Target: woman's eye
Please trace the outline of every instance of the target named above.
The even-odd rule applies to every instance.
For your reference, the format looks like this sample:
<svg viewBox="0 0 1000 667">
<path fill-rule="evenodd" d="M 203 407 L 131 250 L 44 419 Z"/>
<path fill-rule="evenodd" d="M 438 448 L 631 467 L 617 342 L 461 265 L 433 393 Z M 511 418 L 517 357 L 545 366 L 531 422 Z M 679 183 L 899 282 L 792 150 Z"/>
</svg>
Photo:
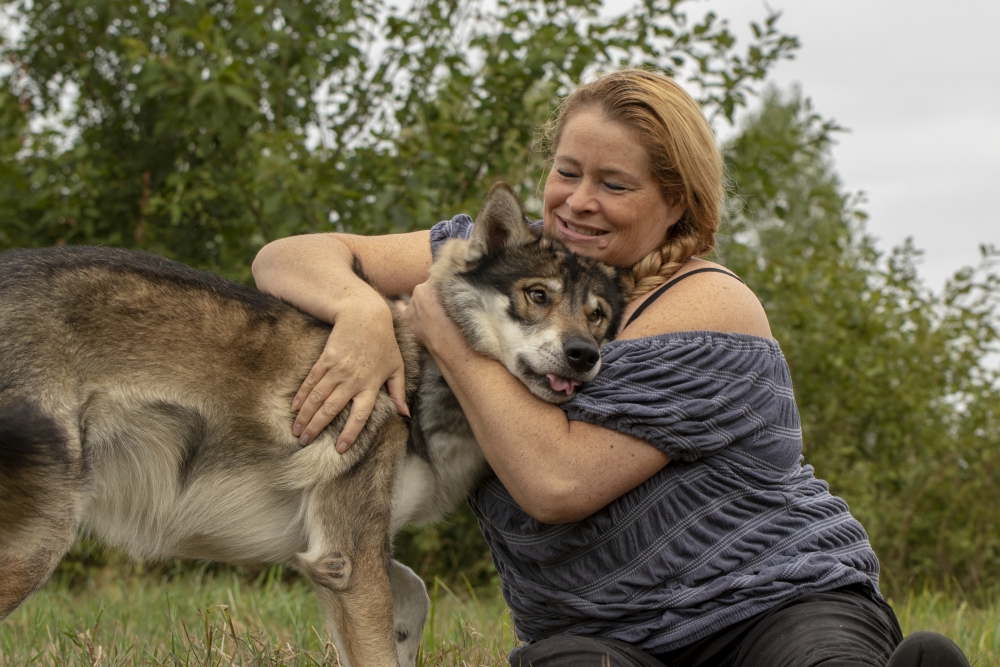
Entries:
<svg viewBox="0 0 1000 667">
<path fill-rule="evenodd" d="M 622 191 L 626 190 L 625 186 L 620 185 L 616 183 L 606 182 L 605 184 L 607 188 L 613 191 Z"/>
<path fill-rule="evenodd" d="M 599 309 L 589 313 L 588 320 L 593 323 L 599 322 L 603 317 L 603 312 Z"/>
<path fill-rule="evenodd" d="M 545 291 L 536 289 L 527 290 L 527 295 L 531 301 L 537 304 L 545 304 L 547 300 L 547 296 Z"/>
<path fill-rule="evenodd" d="M 570 170 L 560 169 L 556 171 L 561 177 L 566 178 L 575 178 L 576 174 Z"/>
</svg>

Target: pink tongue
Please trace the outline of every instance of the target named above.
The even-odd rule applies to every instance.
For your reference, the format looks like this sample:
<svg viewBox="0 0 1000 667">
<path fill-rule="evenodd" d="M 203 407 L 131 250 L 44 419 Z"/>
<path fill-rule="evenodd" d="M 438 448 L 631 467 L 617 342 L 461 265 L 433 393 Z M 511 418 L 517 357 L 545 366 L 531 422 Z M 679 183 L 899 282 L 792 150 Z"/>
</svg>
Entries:
<svg viewBox="0 0 1000 667">
<path fill-rule="evenodd" d="M 557 392 L 564 392 L 568 395 L 572 395 L 579 384 L 578 382 L 568 380 L 554 374 L 547 374 L 551 389 Z"/>
</svg>

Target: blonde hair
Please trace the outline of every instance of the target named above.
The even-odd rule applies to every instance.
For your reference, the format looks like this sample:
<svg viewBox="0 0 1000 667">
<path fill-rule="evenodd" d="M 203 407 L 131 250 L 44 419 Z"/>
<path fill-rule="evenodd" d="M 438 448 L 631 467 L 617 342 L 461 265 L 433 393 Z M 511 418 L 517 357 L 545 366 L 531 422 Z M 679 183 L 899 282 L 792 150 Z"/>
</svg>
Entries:
<svg viewBox="0 0 1000 667">
<path fill-rule="evenodd" d="M 631 282 L 630 301 L 649 292 L 665 282 L 691 257 L 709 253 L 714 246 L 721 215 L 724 192 L 722 157 L 715 141 L 715 136 L 698 103 L 675 81 L 659 73 L 641 69 L 625 69 L 605 74 L 578 88 L 564 100 L 544 130 L 545 143 L 551 160 L 566 123 L 574 113 L 587 108 L 599 108 L 606 119 L 620 123 L 633 131 L 649 155 L 652 171 L 667 202 L 685 202 L 686 208 L 680 219 L 669 228 L 663 245 L 633 265 L 626 279 Z"/>
</svg>

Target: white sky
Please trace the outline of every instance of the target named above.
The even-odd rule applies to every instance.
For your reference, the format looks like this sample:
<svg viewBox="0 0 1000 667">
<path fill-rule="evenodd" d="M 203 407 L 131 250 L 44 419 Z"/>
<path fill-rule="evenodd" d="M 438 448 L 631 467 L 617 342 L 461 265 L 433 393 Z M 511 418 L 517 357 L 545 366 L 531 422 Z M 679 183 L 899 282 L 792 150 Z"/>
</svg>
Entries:
<svg viewBox="0 0 1000 667">
<path fill-rule="evenodd" d="M 1000 69 L 1000 0 L 950 0 L 947 6 L 926 0 L 769 0 L 770 7 L 783 12 L 779 24 L 785 32 L 798 36 L 802 45 L 794 60 L 777 65 L 773 79 L 782 89 L 797 81 L 820 113 L 852 131 L 840 134 L 834 153 L 835 167 L 847 190 L 867 193 L 868 231 L 879 239 L 879 247 L 886 251 L 910 236 L 925 253 L 919 272 L 929 286 L 937 291 L 956 269 L 978 262 L 980 243 L 1000 244 Z M 708 0 L 701 5 L 728 19 L 738 35 L 746 34 L 745 25 L 766 15 L 763 0 Z"/>
</svg>

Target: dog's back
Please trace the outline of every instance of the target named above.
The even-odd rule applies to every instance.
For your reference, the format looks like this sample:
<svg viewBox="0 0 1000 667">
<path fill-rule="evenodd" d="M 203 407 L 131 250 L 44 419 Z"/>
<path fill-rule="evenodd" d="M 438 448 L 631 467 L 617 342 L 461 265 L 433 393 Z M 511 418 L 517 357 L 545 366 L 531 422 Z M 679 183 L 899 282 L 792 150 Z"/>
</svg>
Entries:
<svg viewBox="0 0 1000 667">
<path fill-rule="evenodd" d="M 77 247 L 8 252 L 0 256 L 0 371 L 3 375 L 2 391 L 8 392 L 17 387 L 36 387 L 54 382 L 61 389 L 148 383 L 151 377 L 206 400 L 214 396 L 229 403 L 240 384 L 283 379 L 294 392 L 292 376 L 313 363 L 330 328 L 266 294 L 149 254 L 99 247 Z M 294 335 L 300 347 L 288 350 L 277 343 Z M 61 390 L 60 401 L 68 394 Z"/>
</svg>

